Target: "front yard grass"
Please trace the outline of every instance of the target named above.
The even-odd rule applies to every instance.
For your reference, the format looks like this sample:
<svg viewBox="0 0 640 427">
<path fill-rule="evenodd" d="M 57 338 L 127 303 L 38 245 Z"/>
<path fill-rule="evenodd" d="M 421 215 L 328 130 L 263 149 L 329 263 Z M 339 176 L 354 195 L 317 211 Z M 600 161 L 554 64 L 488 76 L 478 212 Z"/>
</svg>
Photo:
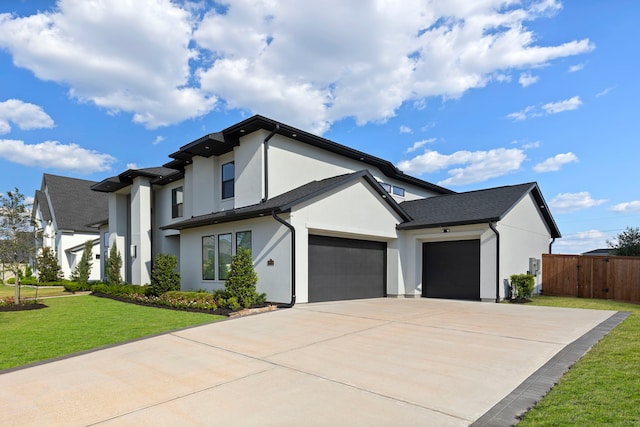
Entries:
<svg viewBox="0 0 640 427">
<path fill-rule="evenodd" d="M 70 295 L 70 293 L 65 291 L 64 286 L 46 287 L 40 287 L 37 290 L 35 286 L 27 286 L 23 285 L 20 289 L 21 299 L 30 298 L 35 298 L 37 293 L 38 298 L 44 297 L 55 296 Z M 13 297 L 15 294 L 15 286 L 0 284 L 0 298 L 7 297 Z"/>
<path fill-rule="evenodd" d="M 604 300 L 577 298 L 547 297 L 542 296 L 532 298 L 534 305 L 554 306 L 627 311 L 632 314 L 594 346 L 584 357 L 575 364 L 559 382 L 524 418 L 518 425 L 519 427 L 536 426 L 597 426 L 612 425 L 617 426 L 640 425 L 640 346 L 640 305 Z"/>
<path fill-rule="evenodd" d="M 14 367 L 125 341 L 191 326 L 216 321 L 226 317 L 202 313 L 197 313 L 147 307 L 86 295 L 55 298 L 42 300 L 48 307 L 43 309 L 12 312 L 0 312 L 0 370 Z"/>
</svg>

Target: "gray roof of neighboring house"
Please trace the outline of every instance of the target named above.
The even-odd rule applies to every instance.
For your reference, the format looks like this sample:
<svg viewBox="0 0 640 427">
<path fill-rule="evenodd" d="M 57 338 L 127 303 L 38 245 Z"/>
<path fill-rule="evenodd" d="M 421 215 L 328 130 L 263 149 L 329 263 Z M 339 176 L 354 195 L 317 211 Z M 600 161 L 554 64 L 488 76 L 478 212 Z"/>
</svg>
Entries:
<svg viewBox="0 0 640 427">
<path fill-rule="evenodd" d="M 293 206 L 323 194 L 349 182 L 362 178 L 366 180 L 381 197 L 383 201 L 387 203 L 405 220 L 411 219 L 387 193 L 367 170 L 338 176 L 318 181 L 313 181 L 290 191 L 274 197 L 264 202 L 253 205 L 231 210 L 215 212 L 190 218 L 161 228 L 166 229 L 175 229 L 179 230 L 263 216 L 270 215 L 274 212 L 278 213 L 290 211 Z"/>
<path fill-rule="evenodd" d="M 183 173 L 177 170 L 165 167 L 149 167 L 151 168 L 129 169 L 119 175 L 107 178 L 98 183 L 94 183 L 91 189 L 96 191 L 109 193 L 110 192 L 114 192 L 130 185 L 133 183 L 133 179 L 141 176 L 151 178 L 151 184 L 165 184 L 183 178 Z"/>
<path fill-rule="evenodd" d="M 549 229 L 552 237 L 556 238 L 561 236 L 560 232 L 536 183 L 526 183 L 518 185 L 507 186 L 468 192 L 436 196 L 424 199 L 404 202 L 399 205 L 414 219 L 398 226 L 398 229 L 415 229 L 495 222 L 500 220 L 523 198 L 530 193 L 533 197 L 537 206 Z"/>
<path fill-rule="evenodd" d="M 97 183 L 94 181 L 44 174 L 41 190 L 36 192 L 36 200 L 43 216 L 47 220 L 45 211 L 49 211 L 49 217 L 53 219 L 58 230 L 78 232 L 90 232 L 94 233 L 98 230 L 89 226 L 108 217 L 108 194 L 91 191 L 91 186 Z M 44 194 L 46 189 L 48 197 Z"/>
<path fill-rule="evenodd" d="M 34 207 L 39 207 L 41 214 L 43 220 L 48 222 L 52 220 L 51 212 L 50 211 L 48 202 L 46 196 L 44 192 L 40 190 L 36 190 L 35 197 L 35 203 Z M 35 208 L 34 211 L 35 214 Z M 33 219 L 33 214 L 32 217 Z"/>
<path fill-rule="evenodd" d="M 605 256 L 614 255 L 616 250 L 613 248 L 601 248 L 597 249 L 582 253 L 581 255 Z"/>
</svg>

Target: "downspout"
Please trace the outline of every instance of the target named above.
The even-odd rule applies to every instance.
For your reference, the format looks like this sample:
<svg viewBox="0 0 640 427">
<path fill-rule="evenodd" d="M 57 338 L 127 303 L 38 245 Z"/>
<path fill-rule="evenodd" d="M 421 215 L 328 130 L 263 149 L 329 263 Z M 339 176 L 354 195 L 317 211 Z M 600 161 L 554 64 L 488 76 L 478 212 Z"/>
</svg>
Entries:
<svg viewBox="0 0 640 427">
<path fill-rule="evenodd" d="M 500 303 L 500 235 L 498 231 L 495 227 L 493 223 L 489 222 L 489 226 L 496 236 L 496 294 L 496 303 Z"/>
<path fill-rule="evenodd" d="M 552 246 L 554 243 L 556 239 L 554 236 L 549 244 L 549 254 L 552 254 Z"/>
<path fill-rule="evenodd" d="M 264 196 L 262 202 L 268 201 L 268 187 L 269 189 L 268 180 L 268 150 L 269 146 L 268 143 L 271 138 L 277 133 L 281 126 L 277 123 L 273 131 L 264 139 L 263 144 L 264 168 L 263 167 L 264 173 Z"/>
<path fill-rule="evenodd" d="M 291 242 L 291 300 L 289 304 L 284 304 L 280 306 L 287 308 L 292 308 L 296 301 L 296 263 L 295 228 L 290 224 L 285 221 L 281 218 L 276 215 L 275 210 L 272 210 L 272 215 L 274 219 L 285 226 L 290 230 Z"/>
</svg>

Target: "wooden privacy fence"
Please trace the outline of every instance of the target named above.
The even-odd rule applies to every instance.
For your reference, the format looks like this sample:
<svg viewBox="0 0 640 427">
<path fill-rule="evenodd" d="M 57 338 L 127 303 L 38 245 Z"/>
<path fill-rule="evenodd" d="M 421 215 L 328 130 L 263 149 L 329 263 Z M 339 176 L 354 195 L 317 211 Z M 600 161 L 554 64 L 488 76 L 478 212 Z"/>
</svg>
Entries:
<svg viewBox="0 0 640 427">
<path fill-rule="evenodd" d="M 601 256 L 542 254 L 542 289 L 544 295 L 561 296 L 574 296 L 588 298 L 598 298 L 640 303 L 640 257 Z"/>
</svg>

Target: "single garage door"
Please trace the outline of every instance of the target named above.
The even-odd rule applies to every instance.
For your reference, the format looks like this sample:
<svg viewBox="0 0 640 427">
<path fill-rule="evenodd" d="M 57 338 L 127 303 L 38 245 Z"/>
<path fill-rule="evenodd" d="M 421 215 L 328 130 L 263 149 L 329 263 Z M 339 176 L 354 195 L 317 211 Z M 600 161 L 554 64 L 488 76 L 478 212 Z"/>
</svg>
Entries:
<svg viewBox="0 0 640 427">
<path fill-rule="evenodd" d="M 361 240 L 309 235 L 309 302 L 316 302 L 381 297 L 386 296 L 386 243 Z"/>
<path fill-rule="evenodd" d="M 476 300 L 480 300 L 480 240 L 464 240 L 462 241 L 434 242 L 423 243 L 422 284 L 422 296 L 426 297 L 437 298 Z"/>
</svg>

